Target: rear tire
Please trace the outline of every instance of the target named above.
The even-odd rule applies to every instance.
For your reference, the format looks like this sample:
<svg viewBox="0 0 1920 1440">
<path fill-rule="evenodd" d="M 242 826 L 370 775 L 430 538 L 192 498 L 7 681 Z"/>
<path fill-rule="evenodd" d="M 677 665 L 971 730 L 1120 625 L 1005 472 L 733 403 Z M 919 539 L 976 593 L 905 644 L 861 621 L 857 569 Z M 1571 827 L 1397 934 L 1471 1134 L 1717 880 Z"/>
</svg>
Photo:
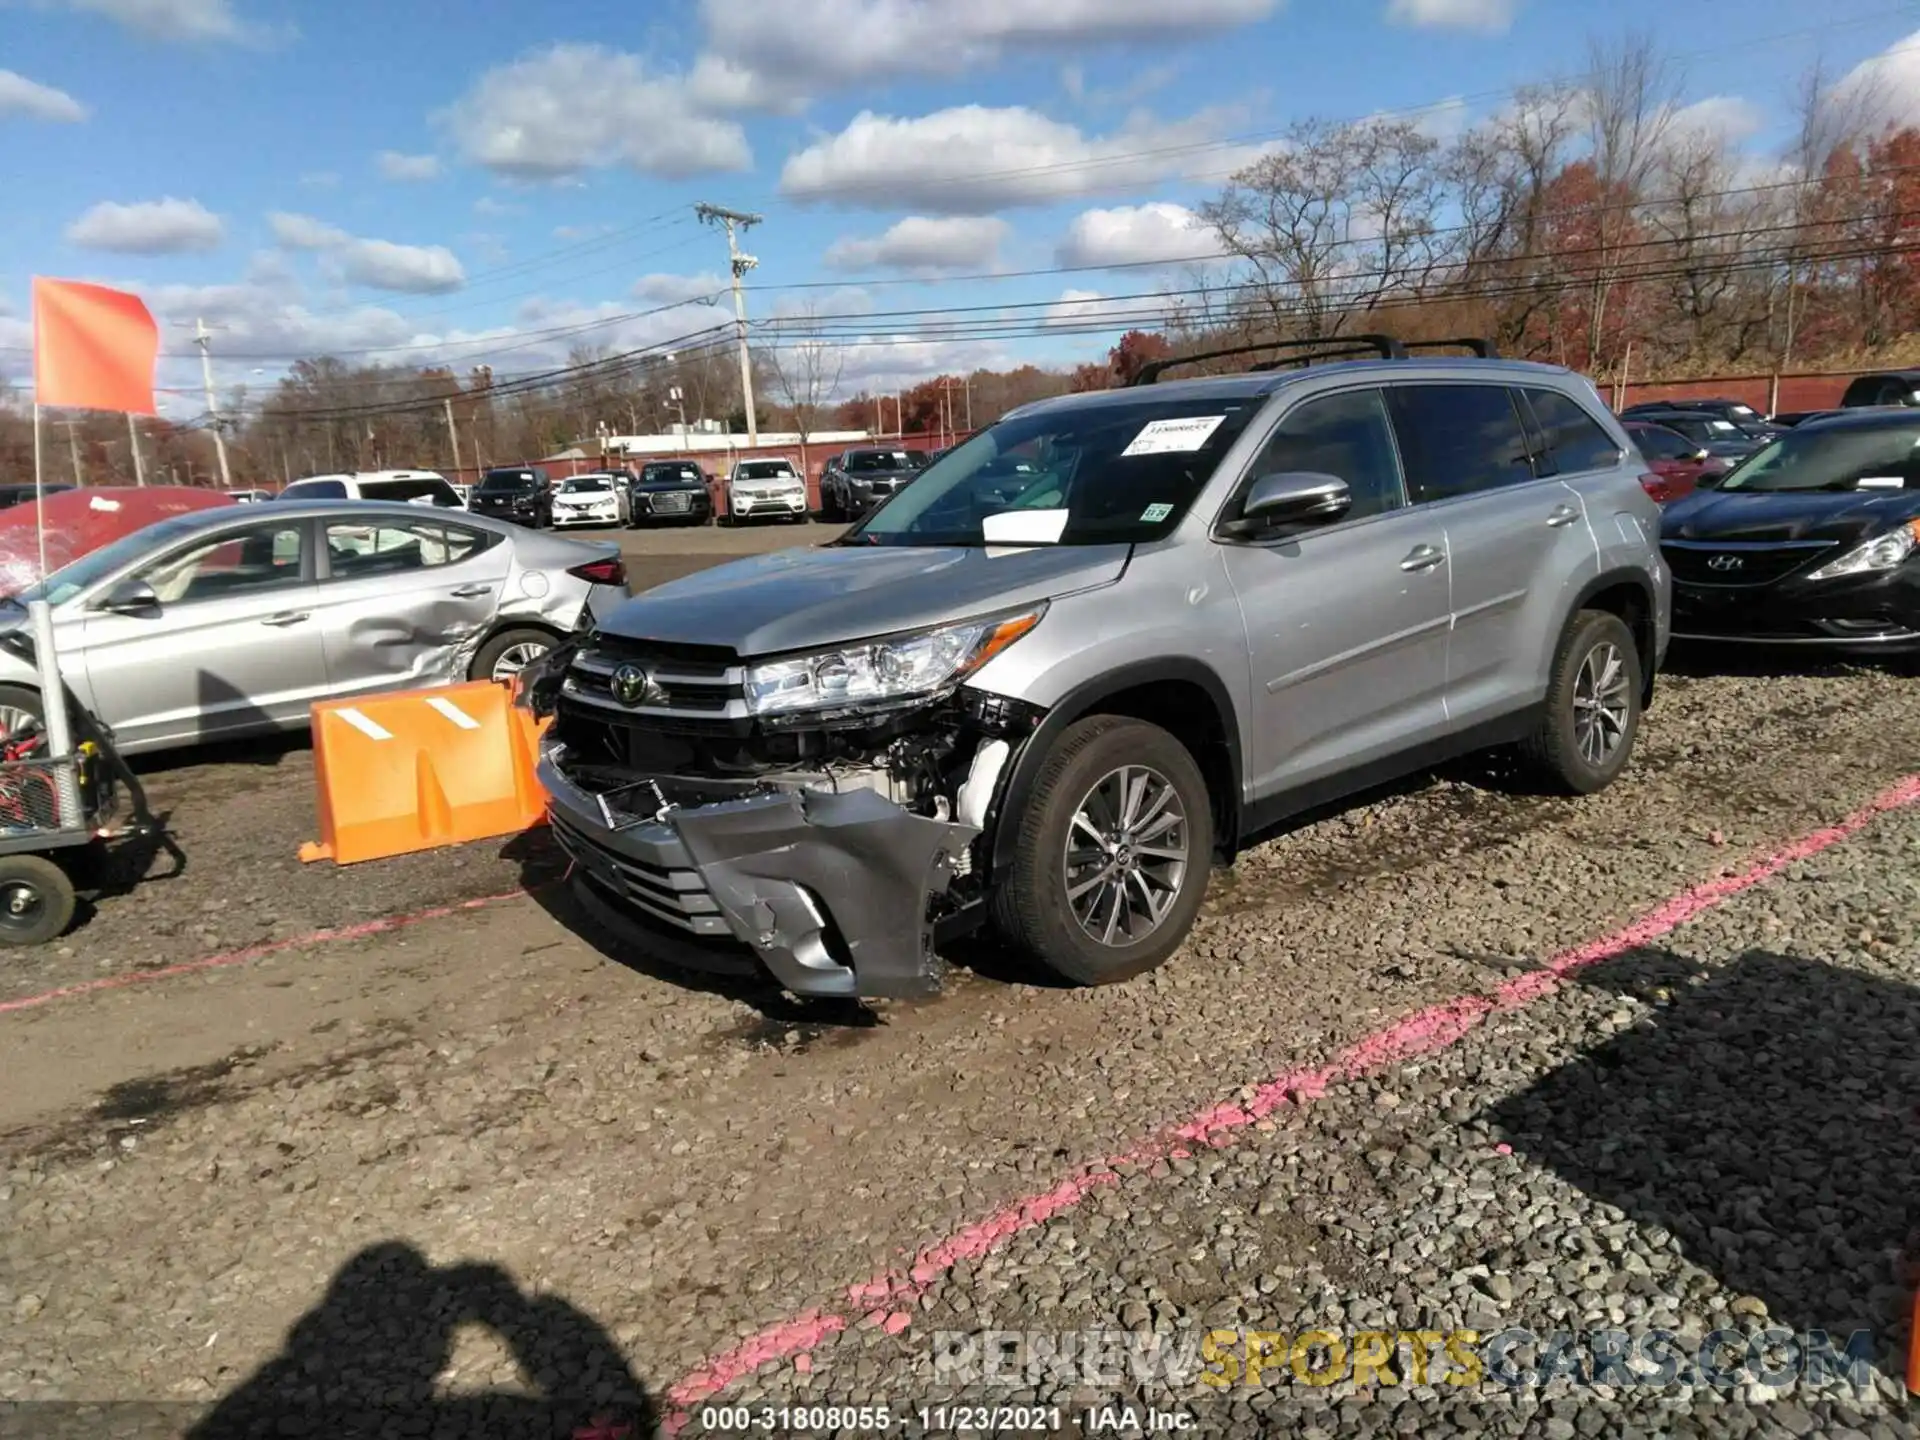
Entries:
<svg viewBox="0 0 1920 1440">
<path fill-rule="evenodd" d="M 1590 609 L 1576 614 L 1566 629 L 1555 658 L 1543 716 L 1536 731 L 1520 744 L 1521 758 L 1543 786 L 1561 794 L 1588 795 L 1605 788 L 1619 776 L 1630 756 L 1640 720 L 1643 677 L 1640 658 L 1631 630 L 1617 615 Z"/>
<path fill-rule="evenodd" d="M 45 944 L 64 933 L 72 921 L 77 904 L 72 880 L 60 866 L 43 856 L 28 854 L 0 856 L 0 946 L 23 947 Z"/>
<path fill-rule="evenodd" d="M 44 710 L 40 692 L 20 685 L 0 685 L 0 743 L 9 742 L 18 733 L 44 732 Z"/>
<path fill-rule="evenodd" d="M 507 684 L 518 671 L 542 658 L 556 644 L 553 635 L 546 631 L 530 627 L 518 627 L 504 630 L 485 643 L 476 654 L 469 668 L 469 679 L 473 681 L 496 680 Z"/>
<path fill-rule="evenodd" d="M 1004 937 L 1056 975 L 1082 986 L 1129 980 L 1164 963 L 1185 940 L 1206 894 L 1214 850 L 1212 805 L 1204 777 L 1190 751 L 1168 731 L 1135 719 L 1097 715 L 1070 726 L 1047 755 L 1027 805 L 1018 817 L 1012 866 L 994 897 L 994 919 Z"/>
</svg>

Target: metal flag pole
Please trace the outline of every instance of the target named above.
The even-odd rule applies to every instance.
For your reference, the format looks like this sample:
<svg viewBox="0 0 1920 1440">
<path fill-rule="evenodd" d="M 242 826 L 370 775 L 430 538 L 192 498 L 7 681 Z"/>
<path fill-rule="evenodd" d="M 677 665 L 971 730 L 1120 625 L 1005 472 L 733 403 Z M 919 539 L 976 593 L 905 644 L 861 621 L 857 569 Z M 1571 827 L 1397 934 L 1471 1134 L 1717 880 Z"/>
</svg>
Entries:
<svg viewBox="0 0 1920 1440">
<path fill-rule="evenodd" d="M 47 573 L 47 557 L 44 518 L 44 489 L 42 441 L 41 406 L 36 396 L 33 414 L 33 436 L 36 526 L 38 543 L 40 579 L 45 580 Z"/>
</svg>

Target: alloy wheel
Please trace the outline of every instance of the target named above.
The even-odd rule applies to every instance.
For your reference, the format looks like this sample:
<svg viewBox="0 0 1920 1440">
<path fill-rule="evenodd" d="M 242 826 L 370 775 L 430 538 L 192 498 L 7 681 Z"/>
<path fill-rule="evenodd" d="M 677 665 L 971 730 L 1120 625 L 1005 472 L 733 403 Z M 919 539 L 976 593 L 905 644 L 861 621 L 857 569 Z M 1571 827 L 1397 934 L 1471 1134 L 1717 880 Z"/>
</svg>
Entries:
<svg viewBox="0 0 1920 1440">
<path fill-rule="evenodd" d="M 1125 946 L 1146 938 L 1161 926 L 1181 893 L 1189 861 L 1187 818 L 1180 797 L 1167 777 L 1151 767 L 1132 765 L 1112 770 L 1091 787 L 1074 812 L 1065 846 L 1064 884 L 1068 905 L 1084 932 L 1103 946 Z"/>
<path fill-rule="evenodd" d="M 490 675 L 494 682 L 508 683 L 523 670 L 546 654 L 551 647 L 543 643 L 524 641 L 508 647 L 497 657 Z"/>
<path fill-rule="evenodd" d="M 1624 741 L 1631 712 L 1630 674 L 1618 647 L 1608 640 L 1593 647 L 1584 658 L 1576 679 L 1572 703 L 1574 735 L 1581 756 L 1590 766 L 1603 767 Z"/>
</svg>

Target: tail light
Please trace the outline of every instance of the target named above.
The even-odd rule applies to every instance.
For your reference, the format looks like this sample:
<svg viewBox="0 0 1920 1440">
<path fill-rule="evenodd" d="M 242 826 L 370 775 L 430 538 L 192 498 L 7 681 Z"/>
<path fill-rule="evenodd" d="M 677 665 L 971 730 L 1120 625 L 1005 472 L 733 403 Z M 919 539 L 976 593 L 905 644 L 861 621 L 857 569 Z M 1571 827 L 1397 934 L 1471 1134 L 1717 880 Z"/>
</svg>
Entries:
<svg viewBox="0 0 1920 1440">
<path fill-rule="evenodd" d="M 1643 488 L 1651 498 L 1663 505 L 1683 497 L 1693 489 L 1691 484 L 1666 477 L 1649 471 L 1638 477 Z"/>
<path fill-rule="evenodd" d="M 623 559 L 616 557 L 593 561 L 569 568 L 567 574 L 594 584 L 611 585 L 625 585 L 628 581 Z"/>
</svg>

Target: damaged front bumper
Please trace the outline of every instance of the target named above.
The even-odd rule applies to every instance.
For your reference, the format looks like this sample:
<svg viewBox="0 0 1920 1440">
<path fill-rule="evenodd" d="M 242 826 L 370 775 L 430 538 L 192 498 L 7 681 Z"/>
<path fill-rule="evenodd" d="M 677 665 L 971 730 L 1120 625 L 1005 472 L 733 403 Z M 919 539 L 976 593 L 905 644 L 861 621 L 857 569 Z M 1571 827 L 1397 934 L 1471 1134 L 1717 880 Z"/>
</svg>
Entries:
<svg viewBox="0 0 1920 1440">
<path fill-rule="evenodd" d="M 552 832 L 575 866 L 575 882 L 597 914 L 642 949 L 664 933 L 709 944 L 658 946 L 675 963 L 719 970 L 739 968 L 714 941 L 738 941 L 785 989 L 807 997 L 898 997 L 930 994 L 938 988 L 931 909 L 953 879 L 956 861 L 980 831 L 974 826 L 916 815 L 871 789 L 760 791 L 712 804 L 670 807 L 647 781 L 600 794 L 587 791 L 566 776 L 551 750 L 539 763 L 538 776 L 548 796 Z"/>
</svg>

